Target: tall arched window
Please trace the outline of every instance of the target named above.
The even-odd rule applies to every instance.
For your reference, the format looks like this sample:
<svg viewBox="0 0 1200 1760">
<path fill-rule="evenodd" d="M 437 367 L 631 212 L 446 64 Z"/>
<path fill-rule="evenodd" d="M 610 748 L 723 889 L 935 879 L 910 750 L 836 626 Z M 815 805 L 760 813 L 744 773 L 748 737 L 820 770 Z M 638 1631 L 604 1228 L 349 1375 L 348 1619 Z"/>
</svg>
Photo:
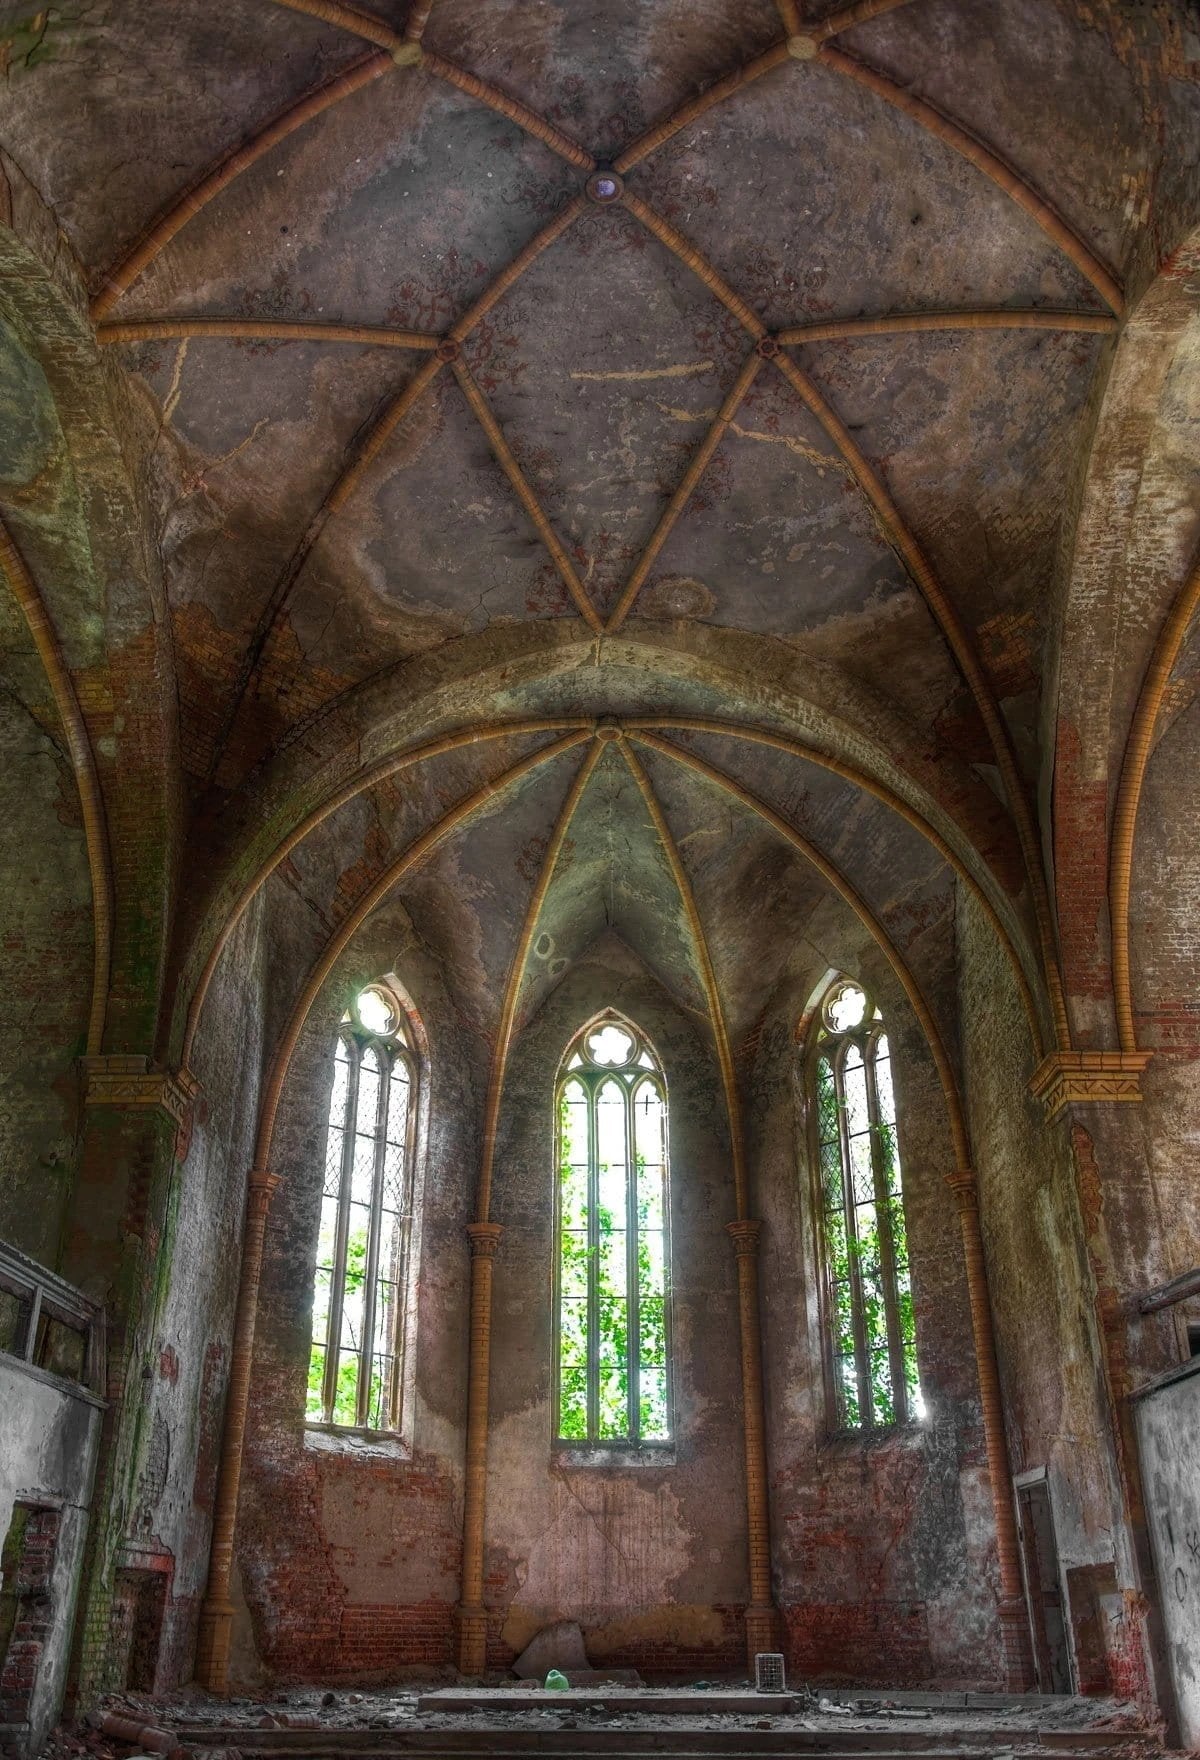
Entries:
<svg viewBox="0 0 1200 1760">
<path fill-rule="evenodd" d="M 584 1445 L 655 1445 L 670 1441 L 672 1404 L 669 1347 L 668 1278 L 669 1255 L 667 1098 L 660 1064 L 645 1039 L 626 1022 L 610 1014 L 583 1030 L 566 1050 L 556 1086 L 558 1199 L 556 1433 L 559 1440 Z"/>
<path fill-rule="evenodd" d="M 811 1044 L 811 1080 L 821 1204 L 821 1238 L 834 1424 L 842 1428 L 866 1429 L 905 1422 L 923 1415 L 917 1370 L 914 1321 L 889 1047 L 881 1014 L 863 988 L 843 978 L 832 983 L 820 1004 Z"/>
<path fill-rule="evenodd" d="M 342 1019 L 337 1038 L 327 1134 L 306 1414 L 310 1423 L 393 1433 L 401 1428 L 404 1375 L 404 1335 L 412 1213 L 418 1067 L 409 1027 L 398 999 L 382 984 L 363 989 Z"/>
</svg>

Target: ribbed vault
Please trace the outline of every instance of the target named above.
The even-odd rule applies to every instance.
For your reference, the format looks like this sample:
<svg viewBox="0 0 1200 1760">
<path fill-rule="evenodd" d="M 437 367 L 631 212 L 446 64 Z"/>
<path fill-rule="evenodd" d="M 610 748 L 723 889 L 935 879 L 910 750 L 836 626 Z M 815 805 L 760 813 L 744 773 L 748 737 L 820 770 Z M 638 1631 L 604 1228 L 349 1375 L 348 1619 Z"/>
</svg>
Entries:
<svg viewBox="0 0 1200 1760">
<path fill-rule="evenodd" d="M 584 20 L 567 8 L 381 5 L 378 12 L 314 0 L 228 0 L 163 32 L 158 8 L 138 0 L 49 26 L 47 72 L 12 88 L 21 172 L 47 191 L 88 284 L 95 339 L 156 437 L 154 539 L 170 595 L 182 758 L 210 856 L 176 947 L 181 1010 L 240 893 L 372 761 L 487 718 L 513 660 L 524 670 L 524 714 L 634 714 L 652 705 L 767 728 L 853 768 L 927 820 L 989 900 L 1037 993 L 1046 1042 L 1069 1040 L 1041 850 L 1031 814 L 1047 608 L 1089 402 L 1133 272 L 1116 194 L 1146 187 L 1145 97 L 1117 41 L 1062 7 L 887 0 L 843 6 L 606 5 Z M 11 508 L 16 567 L 45 568 L 35 507 Z M 762 744 L 738 760 L 744 789 L 793 790 Z M 657 655 L 641 701 L 615 679 L 647 643 Z M 577 643 L 582 664 L 546 701 L 565 644 Z M 849 798 L 823 810 L 852 824 L 879 808 Z M 1087 119 L 1103 94 L 1105 154 L 1093 153 Z M 762 684 L 788 672 L 794 707 Z M 1061 67 L 1072 67 L 1072 103 L 1056 102 Z M 991 102 L 985 69 L 999 69 L 1006 102 Z M 303 782 L 292 804 L 274 790 L 290 774 Z M 412 700 L 408 732 L 384 728 Z M 479 948 L 500 933 L 476 919 Z M 743 696 L 716 674 L 742 671 Z"/>
</svg>

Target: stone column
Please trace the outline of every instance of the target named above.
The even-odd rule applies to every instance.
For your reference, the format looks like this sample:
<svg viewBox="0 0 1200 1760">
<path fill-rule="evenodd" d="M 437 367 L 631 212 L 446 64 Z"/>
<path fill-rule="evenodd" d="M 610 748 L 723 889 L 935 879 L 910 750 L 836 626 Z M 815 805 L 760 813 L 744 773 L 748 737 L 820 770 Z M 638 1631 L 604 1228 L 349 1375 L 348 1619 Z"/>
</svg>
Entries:
<svg viewBox="0 0 1200 1760">
<path fill-rule="evenodd" d="M 748 1665 L 752 1672 L 755 1654 L 773 1650 L 776 1619 L 772 1602 L 768 1478 L 766 1460 L 761 1329 L 760 1325 L 757 1251 L 761 1224 L 758 1220 L 740 1220 L 727 1225 L 736 1256 L 743 1398 L 749 1580 L 750 1600 L 746 1612 L 746 1638 Z"/>
<path fill-rule="evenodd" d="M 459 1609 L 459 1671 L 466 1676 L 483 1674 L 486 1660 L 487 1617 L 483 1602 L 483 1565 L 489 1406 L 491 1309 L 492 1303 L 493 1259 L 503 1231 L 500 1224 L 477 1222 L 467 1225 L 471 1254 L 468 1385 L 464 1497 L 462 1599 Z"/>
<path fill-rule="evenodd" d="M 229 1598 L 237 1510 L 265 1232 L 271 1197 L 280 1182 L 279 1176 L 256 1166 L 249 1174 L 240 1276 L 215 1503 L 207 1585 L 200 1616 L 195 1678 L 212 1692 L 226 1691 L 233 1608 Z"/>
<path fill-rule="evenodd" d="M 1009 1691 L 1023 1692 L 1032 1688 L 1034 1677 L 1031 1641 L 1022 1584 L 1012 1488 L 987 1275 L 980 1224 L 976 1180 L 972 1169 L 959 1169 L 946 1178 L 957 1203 L 961 1227 L 987 1458 L 993 1501 L 1001 1590 L 999 1610 L 1006 1687 Z"/>
</svg>

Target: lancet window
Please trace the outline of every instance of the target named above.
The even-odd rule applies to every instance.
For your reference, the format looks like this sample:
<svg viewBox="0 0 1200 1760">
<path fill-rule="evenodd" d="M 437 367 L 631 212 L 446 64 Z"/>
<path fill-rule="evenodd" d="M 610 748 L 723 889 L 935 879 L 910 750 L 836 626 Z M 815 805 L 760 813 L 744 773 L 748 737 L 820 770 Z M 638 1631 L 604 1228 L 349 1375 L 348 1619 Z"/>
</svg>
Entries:
<svg viewBox="0 0 1200 1760">
<path fill-rule="evenodd" d="M 811 1089 L 819 1180 L 820 1237 L 833 1422 L 836 1428 L 865 1430 L 909 1421 L 923 1415 L 917 1367 L 914 1318 L 890 1050 L 882 1015 L 864 988 L 840 978 L 830 986 L 819 1007 L 810 1046 Z"/>
<path fill-rule="evenodd" d="M 314 1295 L 307 1410 L 310 1424 L 392 1433 L 401 1430 L 419 1068 L 410 1025 L 396 996 L 382 984 L 362 990 L 343 1017 L 337 1034 L 328 1121 Z"/>
<path fill-rule="evenodd" d="M 668 1117 L 666 1088 L 659 1061 L 646 1039 L 624 1019 L 609 1015 L 585 1028 L 566 1050 L 556 1086 L 557 1312 L 556 1435 L 560 1442 L 582 1445 L 662 1445 L 671 1440 L 672 1414 L 669 1330 Z"/>
</svg>

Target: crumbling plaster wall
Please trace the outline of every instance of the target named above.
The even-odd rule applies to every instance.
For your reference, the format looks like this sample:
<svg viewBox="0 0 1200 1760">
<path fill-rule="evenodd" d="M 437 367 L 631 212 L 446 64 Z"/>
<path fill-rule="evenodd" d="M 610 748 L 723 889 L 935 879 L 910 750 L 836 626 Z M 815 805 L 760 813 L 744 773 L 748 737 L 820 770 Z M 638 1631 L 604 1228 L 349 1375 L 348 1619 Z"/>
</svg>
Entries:
<svg viewBox="0 0 1200 1760">
<path fill-rule="evenodd" d="M 744 1648 L 738 1616 L 748 1597 L 745 1498 L 734 1254 L 724 1227 L 736 1214 L 721 1082 L 706 1021 L 684 1012 L 619 940 L 607 935 L 565 973 L 513 1047 L 498 1140 L 492 1218 L 506 1229 L 495 1259 L 486 1573 L 488 1602 L 501 1613 L 490 1650 L 495 1663 L 509 1663 L 538 1628 L 560 1618 L 580 1621 L 592 1660 L 655 1672 L 740 1666 Z M 591 1017 L 608 1006 L 619 1010 L 647 1035 L 662 1060 L 669 1105 L 672 1359 L 675 1439 L 668 1456 L 555 1447 L 553 1405 L 555 1228 L 554 1083 L 566 1045 Z"/>
<path fill-rule="evenodd" d="M 1007 963 L 972 899 L 960 893 L 959 982 L 967 1098 L 1012 1472 L 1046 1469 L 1069 1620 L 1073 1621 L 1076 1677 L 1088 1690 L 1135 1690 L 1145 1685 L 1129 1658 L 1140 1642 L 1128 1628 L 1118 1587 L 1132 1582 L 1130 1539 L 1122 1514 L 1095 1282 L 1088 1258 L 1068 1119 L 1047 1125 L 1027 1086 L 1034 1062 L 1027 1024 Z M 1106 1584 L 1102 1608 L 1087 1585 Z"/>
<path fill-rule="evenodd" d="M 41 725 L 17 698 L 0 693 L 0 893 L 4 900 L 0 953 L 0 1190 L 0 1237 L 55 1270 L 71 1189 L 79 1109 L 79 1081 L 74 1059 L 84 1050 L 92 979 L 92 924 L 91 891 L 75 780 L 61 751 L 55 724 Z M 49 686 L 28 667 L 37 702 L 49 696 Z"/>
<path fill-rule="evenodd" d="M 292 1064 L 276 1132 L 273 1166 L 284 1182 L 274 1197 L 266 1237 L 236 1558 L 248 1616 L 241 1629 L 254 1648 L 232 1659 L 236 1675 L 267 1671 L 277 1678 L 365 1678 L 452 1660 L 459 1587 L 468 1268 L 465 1228 L 474 1201 L 487 1048 L 463 1025 L 437 962 L 418 939 L 402 906 L 395 901 L 374 914 L 330 977 L 309 1018 Z M 412 1000 L 427 1043 L 428 1133 L 418 1155 L 419 1251 L 412 1409 L 405 1417 L 405 1442 L 371 1445 L 305 1432 L 304 1419 L 315 1259 L 329 1099 L 338 1022 L 358 986 L 393 971 Z"/>
<path fill-rule="evenodd" d="M 1124 1254 L 1131 1294 L 1200 1264 L 1200 1185 L 1196 1178 L 1196 1151 L 1200 1138 L 1200 873 L 1200 638 L 1194 630 L 1173 677 L 1143 787 L 1133 854 L 1130 932 L 1134 1014 L 1139 1046 L 1156 1051 L 1143 1081 L 1145 1100 L 1126 1127 L 1136 1129 L 1138 1145 L 1122 1167 L 1115 1198 L 1130 1201 L 1130 1214 L 1120 1229 L 1130 1242 Z M 1200 1321 L 1200 1304 L 1172 1315 L 1171 1331 L 1182 1325 L 1186 1314 Z M 1143 1358 L 1147 1369 L 1168 1366 L 1151 1353 Z M 1180 1332 L 1177 1345 L 1183 1354 L 1187 1342 Z M 1172 1340 L 1164 1338 L 1159 1348 L 1170 1351 Z"/>
<path fill-rule="evenodd" d="M 28 1706 L 28 1752 L 36 1756 L 60 1710 L 66 1684 L 79 1575 L 88 1526 L 100 1422 L 99 1403 L 81 1389 L 71 1388 L 0 1356 L 0 1495 L 0 1541 L 8 1533 L 15 1502 L 58 1511 L 58 1527 L 50 1573 L 46 1628 Z"/>
<path fill-rule="evenodd" d="M 144 1359 L 136 1473 L 128 1488 L 127 1545 L 131 1564 L 143 1554 L 171 1572 L 159 1660 L 159 1687 L 176 1686 L 190 1679 L 198 1613 L 206 1579 L 217 1462 L 231 1346 L 247 1175 L 251 1166 L 263 1061 L 263 993 L 269 968 L 266 914 L 260 900 L 238 926 L 215 976 L 195 1046 L 194 1071 L 202 1088 L 187 1158 L 176 1162 L 171 1179 L 156 1301 Z"/>
<path fill-rule="evenodd" d="M 955 1165 L 944 1100 L 924 1036 L 881 949 L 844 910 L 827 905 L 816 915 L 764 1013 L 748 1074 L 750 1139 L 756 1212 L 762 1217 L 763 1322 L 776 1591 L 790 1667 L 809 1676 L 887 1684 L 994 1685 L 999 1672 L 994 1521 L 985 1460 L 959 1222 L 945 1178 Z M 892 1052 L 924 1421 L 869 1437 L 831 1430 L 803 1047 L 796 1031 L 833 970 L 866 985 L 883 1011 Z"/>
</svg>

